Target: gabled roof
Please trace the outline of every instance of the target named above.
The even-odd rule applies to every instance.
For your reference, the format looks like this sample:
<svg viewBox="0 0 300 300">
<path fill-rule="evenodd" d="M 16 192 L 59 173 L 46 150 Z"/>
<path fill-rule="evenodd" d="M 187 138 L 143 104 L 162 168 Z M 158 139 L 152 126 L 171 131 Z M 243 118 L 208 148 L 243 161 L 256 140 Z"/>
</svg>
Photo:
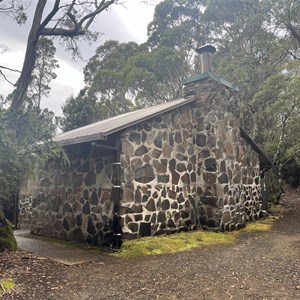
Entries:
<svg viewBox="0 0 300 300">
<path fill-rule="evenodd" d="M 117 132 L 128 127 L 149 119 L 157 116 L 161 114 L 177 108 L 189 103 L 195 101 L 195 99 L 180 99 L 160 104 L 150 107 L 130 112 L 120 115 L 101 121 L 56 135 L 54 139 L 56 141 L 63 146 L 99 140 L 106 140 L 107 136 Z"/>
</svg>

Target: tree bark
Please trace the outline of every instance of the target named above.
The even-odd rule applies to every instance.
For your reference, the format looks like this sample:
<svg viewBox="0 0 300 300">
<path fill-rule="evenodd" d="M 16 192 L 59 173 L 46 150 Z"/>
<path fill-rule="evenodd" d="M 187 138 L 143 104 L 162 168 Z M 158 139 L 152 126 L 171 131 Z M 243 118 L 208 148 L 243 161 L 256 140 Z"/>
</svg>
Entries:
<svg viewBox="0 0 300 300">
<path fill-rule="evenodd" d="M 26 52 L 22 69 L 21 74 L 17 82 L 15 93 L 14 93 L 11 105 L 11 111 L 16 114 L 21 108 L 23 103 L 23 99 L 25 98 L 27 92 L 31 77 L 32 72 L 34 68 L 36 56 L 36 51 L 38 43 L 40 27 L 41 22 L 43 13 L 47 0 L 39 0 L 36 9 L 33 20 L 31 29 L 28 37 L 27 44 Z"/>
</svg>

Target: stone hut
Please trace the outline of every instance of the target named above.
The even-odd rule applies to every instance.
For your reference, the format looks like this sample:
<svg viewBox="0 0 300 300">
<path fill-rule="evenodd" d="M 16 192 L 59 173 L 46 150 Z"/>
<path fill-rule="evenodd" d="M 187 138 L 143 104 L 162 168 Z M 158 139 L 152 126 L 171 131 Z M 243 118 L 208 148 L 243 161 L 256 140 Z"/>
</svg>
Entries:
<svg viewBox="0 0 300 300">
<path fill-rule="evenodd" d="M 41 173 L 31 193 L 24 196 L 32 198 L 31 229 L 33 233 L 69 240 L 90 241 L 94 244 L 100 244 L 112 238 L 113 201 L 111 196 L 113 164 L 120 161 L 122 192 L 119 209 L 122 230 L 125 238 L 154 235 L 198 228 L 211 228 L 222 231 L 234 230 L 244 226 L 245 222 L 258 219 L 261 209 L 261 176 L 271 165 L 268 159 L 260 150 L 240 126 L 239 114 L 237 102 L 237 87 L 213 74 L 208 62 L 208 69 L 184 81 L 184 98 L 131 112 L 57 135 L 55 140 L 63 146 L 69 162 L 56 158 L 49 160 L 45 169 Z M 198 51 L 207 55 L 204 47 Z M 207 65 L 206 61 L 202 61 L 202 66 Z"/>
</svg>

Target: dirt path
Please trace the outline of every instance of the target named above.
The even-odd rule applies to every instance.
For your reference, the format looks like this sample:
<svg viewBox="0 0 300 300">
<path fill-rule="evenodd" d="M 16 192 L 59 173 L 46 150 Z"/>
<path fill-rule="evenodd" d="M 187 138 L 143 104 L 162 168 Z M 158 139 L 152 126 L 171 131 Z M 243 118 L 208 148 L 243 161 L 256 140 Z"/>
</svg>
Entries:
<svg viewBox="0 0 300 300">
<path fill-rule="evenodd" d="M 15 275 L 22 289 L 11 295 L 6 295 L 3 299 L 129 299 L 207 299 L 300 299 L 300 194 L 293 191 L 287 191 L 284 197 L 285 210 L 284 217 L 275 221 L 272 232 L 243 235 L 235 245 L 200 248 L 189 251 L 166 255 L 150 256 L 143 258 L 123 260 L 110 258 L 106 258 L 102 261 L 87 263 L 80 265 L 63 265 L 49 260 L 27 259 L 15 259 L 14 264 L 19 266 L 19 270 L 28 271 Z M 0 273 L 3 266 L 0 258 Z"/>
</svg>

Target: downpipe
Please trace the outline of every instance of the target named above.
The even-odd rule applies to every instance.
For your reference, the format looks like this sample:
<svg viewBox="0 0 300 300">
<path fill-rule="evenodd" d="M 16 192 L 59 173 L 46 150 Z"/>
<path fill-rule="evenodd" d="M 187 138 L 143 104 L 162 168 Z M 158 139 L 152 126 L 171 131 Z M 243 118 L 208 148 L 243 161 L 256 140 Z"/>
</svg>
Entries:
<svg viewBox="0 0 300 300">
<path fill-rule="evenodd" d="M 121 168 L 121 164 L 122 163 L 118 162 L 113 164 L 113 179 L 112 181 L 113 185 L 112 189 L 113 211 L 113 219 L 112 226 L 113 234 L 112 249 L 120 249 L 123 242 L 122 237 L 122 228 L 120 220 L 120 210 L 121 192 L 121 188 L 122 190 L 120 179 Z"/>
</svg>

